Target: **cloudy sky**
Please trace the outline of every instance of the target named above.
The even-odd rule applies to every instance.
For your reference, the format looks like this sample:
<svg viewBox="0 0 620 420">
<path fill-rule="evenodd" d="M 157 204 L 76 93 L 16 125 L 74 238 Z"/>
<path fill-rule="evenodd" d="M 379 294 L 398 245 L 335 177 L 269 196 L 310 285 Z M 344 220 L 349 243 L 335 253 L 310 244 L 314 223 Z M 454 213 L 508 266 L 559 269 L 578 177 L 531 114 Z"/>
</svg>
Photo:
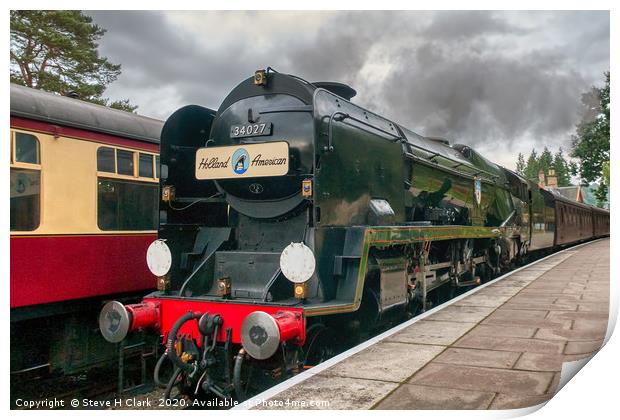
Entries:
<svg viewBox="0 0 620 420">
<path fill-rule="evenodd" d="M 95 22 L 108 31 L 99 44 L 101 54 L 122 65 L 122 75 L 107 90 L 105 95 L 113 99 L 129 99 L 143 115 L 164 119 L 178 108 L 191 103 L 216 109 L 230 90 L 257 69 L 270 66 L 281 72 L 295 74 L 311 81 L 339 81 L 350 85 L 359 92 L 353 101 L 424 135 L 442 136 L 456 142 L 472 145 L 492 160 L 513 169 L 518 151 L 527 155 L 532 148 L 570 149 L 570 137 L 582 114 L 581 94 L 594 84 L 601 85 L 609 68 L 610 30 L 609 12 L 488 12 L 484 11 L 394 12 L 225 12 L 211 11 L 171 12 L 89 11 Z"/>
</svg>

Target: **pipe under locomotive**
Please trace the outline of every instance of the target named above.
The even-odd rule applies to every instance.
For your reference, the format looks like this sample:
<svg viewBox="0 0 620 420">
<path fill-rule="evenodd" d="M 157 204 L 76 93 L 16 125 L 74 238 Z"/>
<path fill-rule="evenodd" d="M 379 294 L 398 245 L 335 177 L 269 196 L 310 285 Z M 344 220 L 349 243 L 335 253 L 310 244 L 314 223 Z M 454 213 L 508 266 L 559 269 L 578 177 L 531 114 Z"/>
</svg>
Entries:
<svg viewBox="0 0 620 420">
<path fill-rule="evenodd" d="M 109 302 L 99 315 L 102 334 L 111 342 L 120 342 L 131 330 L 154 329 L 160 332 L 167 349 L 155 370 L 156 382 L 167 388 L 166 394 L 196 395 L 206 393 L 243 400 L 252 392 L 328 358 L 344 343 L 376 328 L 426 309 L 436 294 L 481 283 L 535 250 L 556 246 L 547 210 L 554 197 L 517 175 L 490 162 L 466 146 L 452 146 L 442 140 L 425 138 L 350 102 L 356 91 L 338 83 L 310 83 L 296 77 L 273 72 L 260 71 L 237 86 L 225 99 L 217 112 L 198 106 L 182 107 L 167 120 L 161 135 L 161 191 L 159 239 L 150 246 L 146 259 L 158 282 L 158 290 L 135 306 Z M 163 382 L 159 377 L 160 367 L 168 360 L 174 367 L 172 376 Z"/>
</svg>

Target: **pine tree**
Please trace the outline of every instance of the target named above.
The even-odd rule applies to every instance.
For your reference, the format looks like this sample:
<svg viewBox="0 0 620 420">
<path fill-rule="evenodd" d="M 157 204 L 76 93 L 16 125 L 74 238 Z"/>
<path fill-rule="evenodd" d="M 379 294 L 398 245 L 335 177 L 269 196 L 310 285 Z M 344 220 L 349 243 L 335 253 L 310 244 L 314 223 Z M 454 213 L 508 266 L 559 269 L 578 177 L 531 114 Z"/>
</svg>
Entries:
<svg viewBox="0 0 620 420">
<path fill-rule="evenodd" d="M 559 187 L 569 186 L 572 185 L 570 181 L 570 169 L 568 163 L 564 157 L 562 148 L 560 148 L 558 152 L 555 154 L 552 165 L 555 169 L 556 174 L 557 178 L 557 182 Z"/>
<path fill-rule="evenodd" d="M 520 175 L 524 175 L 525 165 L 524 157 L 522 153 L 519 153 L 518 156 L 516 166 L 516 173 Z"/>
<path fill-rule="evenodd" d="M 538 170 L 542 169 L 544 171 L 545 177 L 545 183 L 547 183 L 547 175 L 549 171 L 549 170 L 553 165 L 553 156 L 549 149 L 545 146 L 543 151 L 540 156 L 538 160 Z"/>
<path fill-rule="evenodd" d="M 106 30 L 92 23 L 92 18 L 79 11 L 45 10 L 12 10 L 10 14 L 10 82 L 61 94 L 74 93 L 81 99 L 133 112 L 138 107 L 130 105 L 127 99 L 110 103 L 109 99 L 101 98 L 106 86 L 117 78 L 122 70 L 120 65 L 110 63 L 107 58 L 99 56 L 97 42 L 104 34 Z"/>
<path fill-rule="evenodd" d="M 537 183 L 538 181 L 538 174 L 539 170 L 538 157 L 534 148 L 531 153 L 527 160 L 525 168 L 523 172 L 525 178 Z"/>
</svg>

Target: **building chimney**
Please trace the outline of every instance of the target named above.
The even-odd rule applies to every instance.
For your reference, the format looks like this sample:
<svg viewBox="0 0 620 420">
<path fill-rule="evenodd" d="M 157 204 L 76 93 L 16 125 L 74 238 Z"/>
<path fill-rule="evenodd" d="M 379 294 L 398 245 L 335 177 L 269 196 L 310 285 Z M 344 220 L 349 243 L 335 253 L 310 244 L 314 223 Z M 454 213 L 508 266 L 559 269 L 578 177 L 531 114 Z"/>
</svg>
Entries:
<svg viewBox="0 0 620 420">
<path fill-rule="evenodd" d="M 584 202 L 583 197 L 583 193 L 581 187 L 581 185 L 577 185 L 576 198 L 574 199 L 578 202 L 582 203 Z"/>
<path fill-rule="evenodd" d="M 545 179 L 544 170 L 542 169 L 540 169 L 538 173 L 538 185 L 540 188 L 544 188 L 545 186 Z"/>
<path fill-rule="evenodd" d="M 548 171 L 547 180 L 547 184 L 549 188 L 553 188 L 555 189 L 558 187 L 556 173 L 555 175 L 555 170 L 552 166 Z"/>
</svg>

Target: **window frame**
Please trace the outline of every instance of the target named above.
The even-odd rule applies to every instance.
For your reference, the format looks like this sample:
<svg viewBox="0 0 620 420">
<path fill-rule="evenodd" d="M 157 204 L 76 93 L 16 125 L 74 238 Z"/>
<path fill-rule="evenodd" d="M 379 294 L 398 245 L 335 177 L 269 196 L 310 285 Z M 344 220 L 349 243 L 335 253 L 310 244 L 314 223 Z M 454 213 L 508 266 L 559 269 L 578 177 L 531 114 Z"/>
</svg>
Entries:
<svg viewBox="0 0 620 420">
<path fill-rule="evenodd" d="M 112 232 L 121 232 L 125 233 L 136 232 L 156 232 L 158 228 L 157 224 L 153 229 L 102 229 L 99 222 L 100 213 L 99 202 L 99 182 L 102 181 L 129 183 L 136 185 L 151 186 L 157 186 L 156 203 L 159 198 L 159 192 L 158 183 L 151 182 L 147 182 L 133 178 L 129 178 L 125 176 L 107 177 L 101 176 L 97 176 L 96 197 L 95 206 L 96 212 L 95 216 L 97 229 L 101 232 L 109 233 Z M 156 217 L 158 217 L 158 210 L 156 207 Z"/>
<path fill-rule="evenodd" d="M 10 129 L 10 143 L 11 141 L 10 161 L 11 165 L 20 165 L 21 168 L 23 164 L 28 166 L 23 166 L 24 168 L 28 167 L 34 169 L 35 166 L 40 169 L 41 165 L 41 142 L 38 136 L 29 132 L 18 130 Z M 28 135 L 34 137 L 37 143 L 36 154 L 37 159 L 36 159 L 38 163 L 34 164 L 26 162 L 22 162 L 17 160 L 16 151 L 16 135 L 17 133 Z"/>
<path fill-rule="evenodd" d="M 41 147 L 42 143 L 40 137 L 30 132 L 23 130 L 18 130 L 11 128 L 10 131 L 10 169 L 20 169 L 38 171 L 39 175 L 39 216 L 35 228 L 30 230 L 12 230 L 9 225 L 9 230 L 11 235 L 15 234 L 30 233 L 34 232 L 40 228 L 42 224 L 45 206 L 43 198 L 44 194 L 44 186 L 42 164 L 41 165 L 43 152 Z M 16 134 L 18 133 L 26 134 L 33 136 L 37 142 L 37 164 L 16 161 Z"/>
<path fill-rule="evenodd" d="M 95 155 L 101 147 L 112 148 L 114 151 L 114 162 L 115 172 L 111 172 L 99 171 L 96 166 L 96 184 L 95 191 L 96 195 L 95 204 L 95 224 L 98 230 L 103 233 L 120 232 L 124 233 L 135 232 L 157 232 L 157 226 L 153 229 L 141 230 L 137 229 L 127 230 L 100 229 L 99 220 L 100 213 L 98 193 L 99 181 L 103 180 L 133 182 L 131 183 L 150 185 L 159 185 L 159 179 L 157 176 L 155 164 L 156 158 L 160 156 L 159 153 L 147 150 L 137 149 L 133 149 L 125 147 L 107 144 L 101 144 L 96 149 Z M 131 152 L 133 159 L 133 175 L 118 174 L 118 150 Z M 139 170 L 140 154 L 145 154 L 151 156 L 153 171 L 153 177 L 144 177 L 139 175 Z"/>
<path fill-rule="evenodd" d="M 156 159 L 154 158 L 157 156 L 150 153 L 147 153 L 142 151 L 138 151 L 135 159 L 137 162 L 136 172 L 139 178 L 156 179 L 155 163 Z M 148 177 L 142 176 L 140 174 L 141 156 L 145 155 L 150 157 L 150 162 L 152 177 Z"/>
<path fill-rule="evenodd" d="M 110 178 L 124 180 L 129 180 L 141 182 L 159 183 L 159 178 L 157 177 L 155 164 L 156 160 L 155 158 L 160 154 L 149 151 L 128 148 L 102 144 L 96 149 L 97 153 L 102 147 L 111 148 L 114 150 L 114 160 L 115 172 L 109 172 L 96 170 L 97 178 Z M 118 150 L 122 151 L 131 152 L 133 161 L 133 175 L 118 174 Z M 145 177 L 139 175 L 139 158 L 140 154 L 150 155 L 151 157 L 153 169 L 153 177 Z"/>
</svg>

